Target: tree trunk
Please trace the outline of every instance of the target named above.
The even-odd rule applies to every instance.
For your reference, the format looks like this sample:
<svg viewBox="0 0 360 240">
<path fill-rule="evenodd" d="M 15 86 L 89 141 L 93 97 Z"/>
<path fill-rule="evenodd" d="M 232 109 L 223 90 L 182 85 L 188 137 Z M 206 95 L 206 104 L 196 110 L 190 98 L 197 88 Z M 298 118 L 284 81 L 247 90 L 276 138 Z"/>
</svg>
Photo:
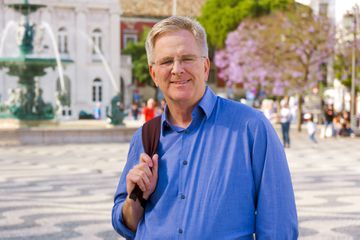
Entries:
<svg viewBox="0 0 360 240">
<path fill-rule="evenodd" d="M 302 94 L 298 94 L 298 102 L 297 117 L 297 128 L 298 132 L 301 132 L 302 118 L 302 102 L 303 98 Z"/>
<path fill-rule="evenodd" d="M 276 98 L 276 112 L 277 110 L 276 115 L 276 123 L 280 123 L 280 117 L 281 103 L 280 105 L 281 98 L 282 97 L 278 96 Z"/>
</svg>

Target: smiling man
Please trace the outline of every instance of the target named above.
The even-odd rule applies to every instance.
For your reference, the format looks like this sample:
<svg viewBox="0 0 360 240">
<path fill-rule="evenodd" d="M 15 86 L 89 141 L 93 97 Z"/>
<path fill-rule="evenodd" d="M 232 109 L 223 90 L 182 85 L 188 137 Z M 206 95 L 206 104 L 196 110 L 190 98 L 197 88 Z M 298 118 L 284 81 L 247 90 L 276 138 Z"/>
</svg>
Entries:
<svg viewBox="0 0 360 240">
<path fill-rule="evenodd" d="M 131 142 L 127 162 L 119 182 L 115 197 L 112 213 L 112 223 L 117 232 L 128 239 L 252 239 L 297 239 L 298 232 L 296 207 L 290 175 L 284 150 L 274 130 L 262 113 L 239 103 L 218 97 L 206 84 L 210 66 L 205 32 L 202 26 L 196 21 L 187 17 L 174 16 L 163 20 L 154 25 L 147 38 L 146 47 L 150 73 L 155 84 L 163 93 L 167 104 L 161 118 L 161 133 L 157 154 L 150 156 L 144 153 L 141 137 L 142 127 L 135 134 Z M 143 200 L 133 200 L 129 196 L 137 184 L 143 192 Z"/>
</svg>

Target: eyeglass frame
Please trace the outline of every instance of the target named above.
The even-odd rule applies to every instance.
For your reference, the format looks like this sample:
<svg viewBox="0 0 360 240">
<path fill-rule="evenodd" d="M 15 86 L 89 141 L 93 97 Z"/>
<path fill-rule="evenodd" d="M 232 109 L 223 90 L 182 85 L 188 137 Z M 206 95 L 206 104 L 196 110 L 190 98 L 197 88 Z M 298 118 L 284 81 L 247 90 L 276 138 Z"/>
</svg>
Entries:
<svg viewBox="0 0 360 240">
<path fill-rule="evenodd" d="M 189 67 L 194 65 L 196 61 L 197 60 L 202 58 L 206 59 L 208 57 L 204 56 L 200 56 L 191 54 L 186 54 L 181 56 L 180 55 L 180 59 L 175 57 L 165 57 L 161 59 L 156 62 L 155 61 L 150 64 L 155 65 L 156 65 L 164 69 L 173 69 L 175 62 L 178 61 L 181 66 L 184 67 Z"/>
</svg>

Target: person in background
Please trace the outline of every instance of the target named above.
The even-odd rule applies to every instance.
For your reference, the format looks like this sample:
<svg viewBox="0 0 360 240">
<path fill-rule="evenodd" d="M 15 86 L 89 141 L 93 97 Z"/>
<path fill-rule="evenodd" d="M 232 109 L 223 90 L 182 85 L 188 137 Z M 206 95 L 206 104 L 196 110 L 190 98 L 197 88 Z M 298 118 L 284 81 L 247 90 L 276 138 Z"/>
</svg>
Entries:
<svg viewBox="0 0 360 240">
<path fill-rule="evenodd" d="M 305 113 L 307 114 L 304 114 L 304 119 L 306 120 L 306 124 L 309 138 L 312 142 L 317 143 L 316 136 L 316 125 L 313 118 L 313 114 L 309 113 Z"/>
<path fill-rule="evenodd" d="M 298 222 L 293 189 L 284 149 L 272 125 L 261 112 L 238 102 L 219 97 L 206 84 L 210 69 L 205 30 L 197 21 L 187 17 L 173 16 L 157 22 L 148 34 L 146 46 L 150 74 L 155 84 L 164 95 L 166 102 L 165 111 L 161 114 L 160 137 L 156 155 L 150 156 L 144 153 L 142 141 L 142 127 L 135 133 L 131 142 L 128 157 L 115 194 L 112 212 L 112 223 L 115 230 L 127 239 L 144 239 L 148 240 L 167 239 L 254 239 L 295 240 L 298 236 Z M 134 200 L 128 196 L 137 185 L 143 192 L 143 196 Z"/>
<path fill-rule="evenodd" d="M 291 111 L 290 111 L 288 103 L 286 99 L 283 99 L 281 102 L 280 117 L 281 129 L 283 141 L 283 144 L 285 148 L 288 147 L 289 149 L 290 145 L 290 126 L 292 118 Z"/>
<path fill-rule="evenodd" d="M 165 99 L 163 99 L 160 101 L 160 105 L 157 107 L 156 116 L 162 115 L 161 114 L 165 111 L 165 107 L 166 103 Z"/>
<path fill-rule="evenodd" d="M 94 113 L 94 118 L 98 120 L 101 119 L 101 106 L 100 102 L 97 102 L 95 106 Z"/>
<path fill-rule="evenodd" d="M 155 102 L 153 98 L 149 98 L 151 99 L 148 99 L 146 106 L 142 109 L 142 112 L 144 116 L 145 120 L 145 122 L 146 122 L 152 119 L 153 117 L 154 119 L 155 113 Z"/>
<path fill-rule="evenodd" d="M 323 134 L 322 134 L 324 138 L 329 137 L 333 137 L 335 132 L 334 127 L 333 121 L 334 121 L 335 114 L 333 106 L 333 104 L 329 104 L 325 107 L 324 114 L 325 120 L 325 124 L 323 130 Z"/>
<path fill-rule="evenodd" d="M 134 101 L 132 104 L 131 111 L 132 116 L 134 120 L 137 120 L 138 119 L 139 109 L 138 103 Z"/>
<path fill-rule="evenodd" d="M 350 121 L 351 121 L 350 117 L 350 113 L 344 110 L 340 115 L 340 126 L 341 126 L 338 132 L 338 135 L 344 137 L 352 136 L 353 132 L 352 128 L 351 130 L 351 125 Z"/>
</svg>

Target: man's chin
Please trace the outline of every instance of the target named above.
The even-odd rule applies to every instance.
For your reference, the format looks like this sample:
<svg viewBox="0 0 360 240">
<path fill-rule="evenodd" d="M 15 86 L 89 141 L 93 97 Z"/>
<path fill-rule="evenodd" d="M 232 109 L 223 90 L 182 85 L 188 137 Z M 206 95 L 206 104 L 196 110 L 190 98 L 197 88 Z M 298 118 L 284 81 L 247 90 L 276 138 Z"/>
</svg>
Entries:
<svg viewBox="0 0 360 240">
<path fill-rule="evenodd" d="M 178 92 L 174 94 L 171 94 L 173 95 L 169 97 L 175 102 L 187 102 L 191 100 L 191 94 L 188 94 L 190 93 L 185 91 L 183 92 Z"/>
</svg>

